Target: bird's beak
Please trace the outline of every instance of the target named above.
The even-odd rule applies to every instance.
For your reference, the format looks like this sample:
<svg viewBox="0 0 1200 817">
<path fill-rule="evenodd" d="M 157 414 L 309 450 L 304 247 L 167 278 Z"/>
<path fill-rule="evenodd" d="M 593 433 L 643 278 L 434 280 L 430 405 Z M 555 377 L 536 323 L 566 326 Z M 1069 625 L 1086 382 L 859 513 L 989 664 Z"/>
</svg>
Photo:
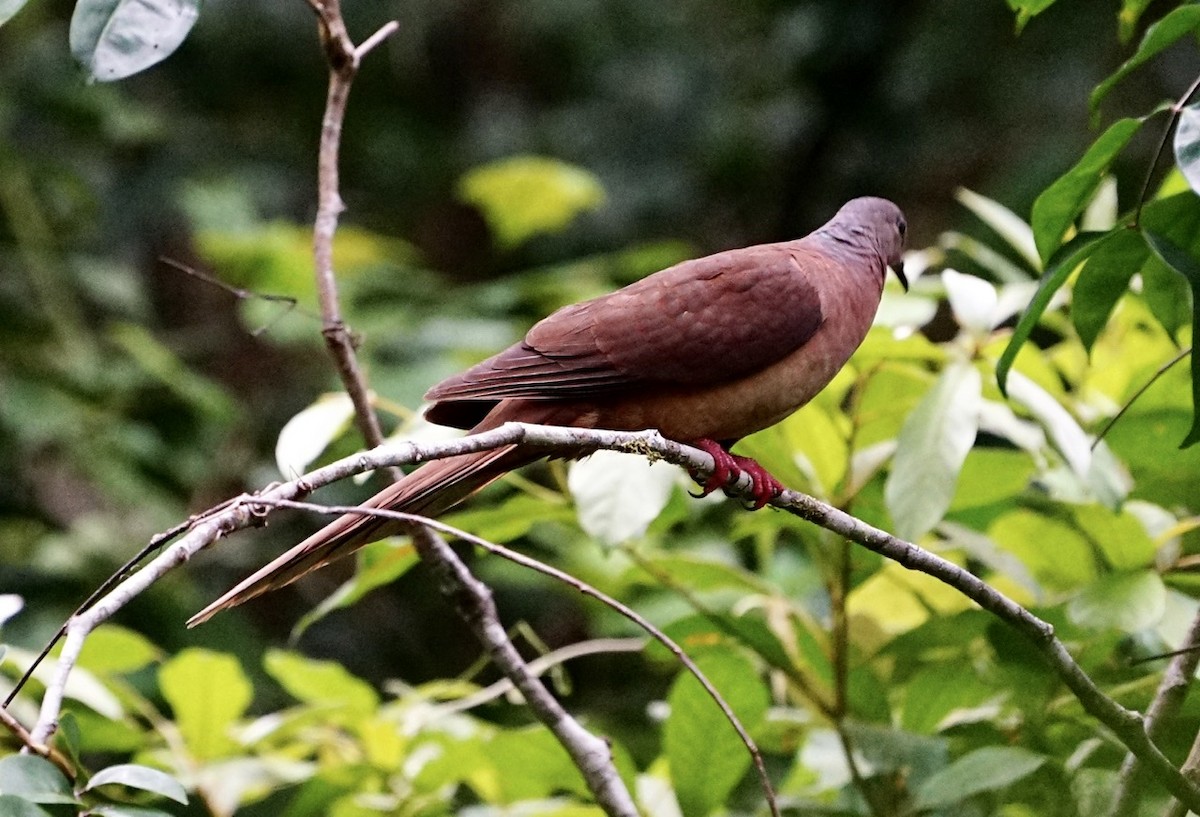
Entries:
<svg viewBox="0 0 1200 817">
<path fill-rule="evenodd" d="M 909 292 L 909 283 L 904 271 L 904 265 L 902 260 L 891 265 L 893 271 L 900 282 L 905 292 Z"/>
</svg>

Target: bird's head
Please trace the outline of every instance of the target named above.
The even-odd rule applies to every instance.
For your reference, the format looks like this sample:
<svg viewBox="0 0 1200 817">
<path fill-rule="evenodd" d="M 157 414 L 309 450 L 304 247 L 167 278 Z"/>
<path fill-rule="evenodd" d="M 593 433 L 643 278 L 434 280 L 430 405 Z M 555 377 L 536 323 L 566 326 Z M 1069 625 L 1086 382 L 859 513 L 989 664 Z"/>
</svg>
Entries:
<svg viewBox="0 0 1200 817">
<path fill-rule="evenodd" d="M 903 256 L 906 245 L 907 222 L 900 208 L 889 200 L 875 197 L 860 197 L 847 202 L 822 230 L 838 241 L 858 246 L 862 249 L 875 252 L 895 273 L 907 292 L 908 282 L 903 270 Z"/>
</svg>

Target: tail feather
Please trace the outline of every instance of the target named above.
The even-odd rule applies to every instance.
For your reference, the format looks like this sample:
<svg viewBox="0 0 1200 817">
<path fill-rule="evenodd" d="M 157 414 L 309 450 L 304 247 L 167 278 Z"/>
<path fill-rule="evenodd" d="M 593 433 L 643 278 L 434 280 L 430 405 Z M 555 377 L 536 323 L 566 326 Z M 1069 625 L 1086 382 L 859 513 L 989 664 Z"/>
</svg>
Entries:
<svg viewBox="0 0 1200 817">
<path fill-rule="evenodd" d="M 363 505 L 432 517 L 439 515 L 508 472 L 546 454 L 507 445 L 501 448 L 457 456 L 428 463 L 382 491 Z M 404 523 L 380 517 L 358 514 L 345 514 L 257 571 L 191 618 L 186 625 L 192 627 L 204 622 L 220 611 L 239 605 L 266 592 L 285 586 L 325 564 L 354 552 L 362 546 L 402 531 Z"/>
</svg>

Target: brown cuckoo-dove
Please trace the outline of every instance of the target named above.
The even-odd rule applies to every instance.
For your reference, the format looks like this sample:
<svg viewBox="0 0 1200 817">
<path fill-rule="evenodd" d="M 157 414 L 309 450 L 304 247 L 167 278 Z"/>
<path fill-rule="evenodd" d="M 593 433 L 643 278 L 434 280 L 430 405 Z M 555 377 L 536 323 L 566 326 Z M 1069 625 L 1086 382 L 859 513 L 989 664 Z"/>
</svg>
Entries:
<svg viewBox="0 0 1200 817">
<path fill-rule="evenodd" d="M 481 433 L 509 421 L 616 430 L 656 429 L 665 437 L 700 447 L 714 457 L 715 470 L 702 489 L 706 494 L 747 472 L 759 507 L 782 491 L 780 484 L 755 461 L 728 453 L 735 441 L 786 418 L 826 386 L 863 340 L 876 314 L 889 265 L 908 287 L 901 271 L 907 221 L 897 206 L 885 199 L 866 197 L 849 201 L 823 226 L 801 239 L 732 250 L 680 263 L 608 295 L 560 309 L 535 325 L 521 342 L 428 390 L 428 420 Z M 367 501 L 365 506 L 432 516 L 441 513 L 509 471 L 549 453 L 516 445 L 429 462 Z M 255 573 L 191 619 L 189 625 L 285 584 L 366 544 L 402 531 L 401 522 L 368 516 L 346 514 Z"/>
</svg>

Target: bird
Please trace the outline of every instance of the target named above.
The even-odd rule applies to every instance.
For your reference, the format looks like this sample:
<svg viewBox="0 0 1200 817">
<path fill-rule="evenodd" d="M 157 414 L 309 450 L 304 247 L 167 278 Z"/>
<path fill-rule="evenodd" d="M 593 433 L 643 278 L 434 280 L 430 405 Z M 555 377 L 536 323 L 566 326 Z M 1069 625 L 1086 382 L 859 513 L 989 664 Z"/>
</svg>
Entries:
<svg viewBox="0 0 1200 817">
<path fill-rule="evenodd" d="M 702 485 L 702 495 L 732 483 L 744 472 L 750 476 L 755 507 L 762 507 L 784 489 L 758 462 L 729 452 L 739 439 L 783 420 L 814 397 L 832 380 L 865 338 L 877 311 L 889 266 L 907 291 L 903 267 L 907 222 L 899 207 L 887 199 L 863 196 L 846 202 L 829 221 L 803 238 L 730 250 L 679 263 L 609 294 L 561 308 L 533 326 L 521 342 L 428 389 L 426 418 L 433 423 L 481 432 L 512 422 L 627 431 L 655 429 L 664 437 L 701 448 L 712 456 L 716 467 Z M 433 517 L 441 514 L 506 473 L 555 452 L 515 444 L 428 462 L 369 499 L 364 506 Z M 282 586 L 369 543 L 405 531 L 403 522 L 349 513 L 337 519 L 250 576 L 188 620 L 193 627 L 217 613 Z"/>
</svg>

